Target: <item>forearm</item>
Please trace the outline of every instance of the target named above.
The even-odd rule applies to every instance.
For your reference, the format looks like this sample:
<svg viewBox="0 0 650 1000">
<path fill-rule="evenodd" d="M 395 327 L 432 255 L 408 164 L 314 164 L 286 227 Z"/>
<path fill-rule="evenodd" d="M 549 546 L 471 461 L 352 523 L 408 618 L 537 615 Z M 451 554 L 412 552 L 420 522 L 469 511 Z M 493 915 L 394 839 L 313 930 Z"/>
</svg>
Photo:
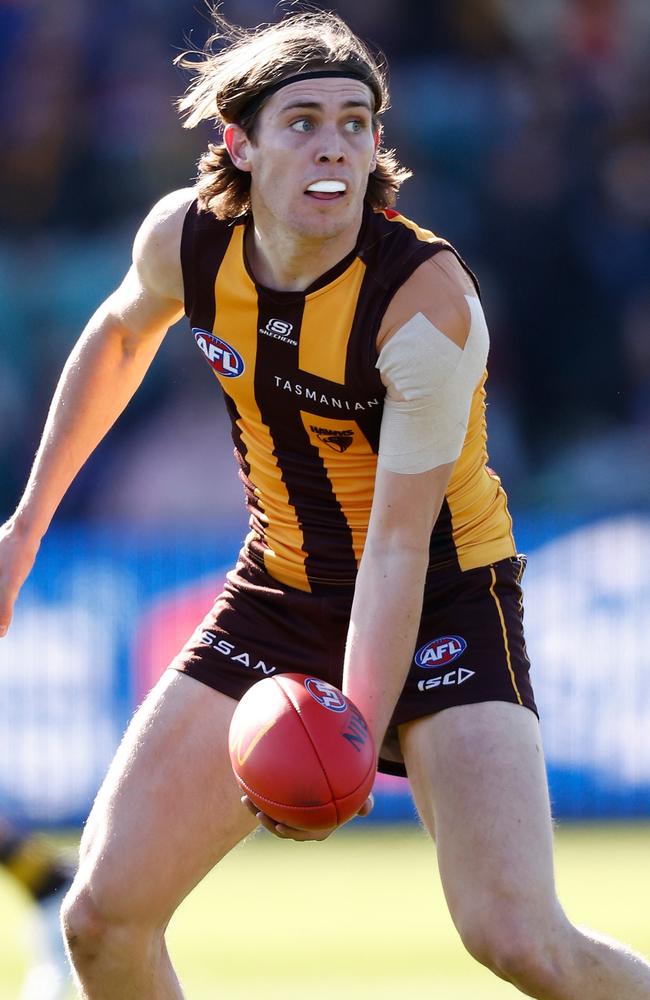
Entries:
<svg viewBox="0 0 650 1000">
<path fill-rule="evenodd" d="M 123 410 L 141 382 L 165 331 L 145 337 L 137 337 L 105 309 L 92 318 L 68 359 L 54 394 L 40 444 L 23 497 L 14 516 L 14 521 L 26 535 L 37 541 L 43 536 L 63 496 L 84 463 Z"/>
<path fill-rule="evenodd" d="M 396 544 L 388 548 L 366 549 L 359 569 L 346 647 L 343 688 L 365 717 L 379 748 L 405 681 L 416 641 L 422 607 L 424 584 L 428 562 L 428 549 L 407 548 Z"/>
</svg>

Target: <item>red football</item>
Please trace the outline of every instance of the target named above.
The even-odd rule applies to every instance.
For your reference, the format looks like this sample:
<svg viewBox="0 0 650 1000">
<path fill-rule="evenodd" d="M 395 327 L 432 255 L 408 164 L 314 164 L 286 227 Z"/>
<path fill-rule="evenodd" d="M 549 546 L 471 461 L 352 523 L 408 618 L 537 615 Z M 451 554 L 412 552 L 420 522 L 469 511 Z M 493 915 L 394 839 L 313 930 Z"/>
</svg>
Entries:
<svg viewBox="0 0 650 1000">
<path fill-rule="evenodd" d="M 310 830 L 334 827 L 354 817 L 367 798 L 373 785 L 376 765 L 374 745 L 365 720 L 355 705 L 337 688 L 317 678 L 300 674 L 280 674 L 262 680 L 253 685 L 239 702 L 232 719 L 229 734 L 229 749 L 232 766 L 239 785 L 259 809 L 277 821 L 298 828 Z"/>
</svg>

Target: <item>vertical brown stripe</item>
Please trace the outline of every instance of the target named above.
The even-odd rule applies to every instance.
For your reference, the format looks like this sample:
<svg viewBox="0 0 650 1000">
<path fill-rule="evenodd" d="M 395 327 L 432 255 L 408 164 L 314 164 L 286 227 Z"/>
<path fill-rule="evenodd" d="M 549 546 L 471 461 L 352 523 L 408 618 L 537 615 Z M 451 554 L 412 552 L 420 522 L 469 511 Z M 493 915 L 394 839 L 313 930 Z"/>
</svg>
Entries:
<svg viewBox="0 0 650 1000">
<path fill-rule="evenodd" d="M 317 450 L 331 484 L 334 496 L 341 509 L 350 532 L 356 565 L 359 564 L 365 543 L 373 495 L 376 469 L 376 456 L 352 419 L 342 420 L 319 416 L 302 410 L 301 415 L 304 427 L 313 448 Z"/>
<path fill-rule="evenodd" d="M 234 236 L 219 272 L 215 288 L 217 311 L 214 332 L 233 343 L 243 356 L 246 364 L 245 373 L 236 380 L 237 415 L 239 440 L 245 451 L 250 478 L 255 487 L 252 494 L 256 513 L 255 526 L 261 534 L 266 568 L 279 580 L 305 590 L 310 588 L 300 559 L 304 557 L 302 533 L 276 458 L 274 441 L 269 429 L 270 415 L 261 412 L 256 396 L 257 369 L 266 362 L 258 357 L 258 295 L 254 285 L 243 266 L 243 227 L 239 226 Z M 259 341 L 262 346 L 270 339 L 262 336 Z"/>
<path fill-rule="evenodd" d="M 192 326 L 201 328 L 209 331 L 213 329 L 215 314 L 215 301 L 213 291 L 217 273 L 233 236 L 243 229 L 243 226 L 229 227 L 222 224 L 210 213 L 199 212 L 196 201 L 188 209 L 184 222 L 181 243 L 181 262 L 184 286 L 185 308 L 187 315 L 191 317 Z"/>
<path fill-rule="evenodd" d="M 259 341 L 255 388 L 255 395 L 262 417 L 270 426 L 274 445 L 274 454 L 282 474 L 282 479 L 302 533 L 305 569 L 311 590 L 320 582 L 331 580 L 331 566 L 342 578 L 353 580 L 356 573 L 356 562 L 350 529 L 336 497 L 320 454 L 311 443 L 302 420 L 302 409 L 305 405 L 305 396 L 295 392 L 295 386 L 306 380 L 331 395 L 333 387 L 327 380 L 301 373 L 298 365 L 299 351 L 271 337 L 261 336 Z M 300 343 L 304 332 L 310 340 L 316 340 L 319 328 L 312 330 L 305 324 L 304 297 L 283 301 L 281 308 L 281 320 L 291 323 Z M 277 316 L 278 306 L 271 297 L 260 297 L 258 324 L 261 329 Z M 315 322 L 323 317 L 318 311 L 314 316 Z M 284 388 L 285 382 L 293 388 Z"/>
<path fill-rule="evenodd" d="M 451 511 L 446 497 L 442 504 L 441 509 L 432 533 L 429 550 L 430 554 L 430 564 L 435 565 L 453 565 L 460 568 L 454 542 Z"/>
</svg>

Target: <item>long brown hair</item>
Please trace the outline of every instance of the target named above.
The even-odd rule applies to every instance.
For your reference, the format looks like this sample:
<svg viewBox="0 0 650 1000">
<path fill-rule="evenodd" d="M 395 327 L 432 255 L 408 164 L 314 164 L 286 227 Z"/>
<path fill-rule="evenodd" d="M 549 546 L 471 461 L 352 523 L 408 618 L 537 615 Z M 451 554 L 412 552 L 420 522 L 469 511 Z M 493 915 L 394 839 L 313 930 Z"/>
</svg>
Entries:
<svg viewBox="0 0 650 1000">
<path fill-rule="evenodd" d="M 338 15 L 328 11 L 312 10 L 286 16 L 278 22 L 247 29 L 232 25 L 215 8 L 212 12 L 216 29 L 202 52 L 185 53 L 175 61 L 193 74 L 193 79 L 177 106 L 186 119 L 183 126 L 191 129 L 206 120 L 213 121 L 219 129 L 228 123 L 238 123 L 252 140 L 259 114 L 265 103 L 264 92 L 281 80 L 320 69 L 346 71 L 365 82 L 374 96 L 373 125 L 380 133 L 380 117 L 390 104 L 384 56 L 375 56 Z M 224 144 L 211 143 L 199 161 L 198 194 L 200 206 L 222 219 L 232 219 L 250 208 L 250 174 L 235 168 Z M 377 156 L 377 166 L 369 178 L 366 198 L 374 209 L 382 209 L 394 205 L 400 186 L 412 173 L 399 164 L 394 150 L 386 150 L 380 145 Z"/>
</svg>

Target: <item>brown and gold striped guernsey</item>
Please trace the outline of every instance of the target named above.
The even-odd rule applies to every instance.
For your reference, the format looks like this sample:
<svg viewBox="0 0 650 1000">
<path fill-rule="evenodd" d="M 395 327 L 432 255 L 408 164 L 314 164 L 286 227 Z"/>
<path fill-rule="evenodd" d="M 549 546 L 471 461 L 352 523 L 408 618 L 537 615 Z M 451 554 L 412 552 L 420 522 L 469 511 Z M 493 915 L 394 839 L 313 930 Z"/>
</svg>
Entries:
<svg viewBox="0 0 650 1000">
<path fill-rule="evenodd" d="M 251 529 L 245 543 L 249 553 L 279 581 L 306 591 L 353 583 L 364 544 L 372 499 L 384 392 L 377 368 L 376 338 L 384 312 L 397 289 L 423 261 L 451 245 L 392 211 L 374 213 L 367 205 L 354 251 L 302 293 L 275 291 L 258 286 L 248 268 L 244 251 L 245 218 L 226 224 L 194 204 L 190 205 L 184 225 L 181 252 L 186 307 L 195 340 L 221 384 L 232 423 L 233 438 L 245 489 Z M 431 566 L 477 567 L 516 554 L 506 500 L 498 478 L 487 469 L 484 378 L 475 392 L 465 444 L 455 468 L 431 541 Z"/>
</svg>

